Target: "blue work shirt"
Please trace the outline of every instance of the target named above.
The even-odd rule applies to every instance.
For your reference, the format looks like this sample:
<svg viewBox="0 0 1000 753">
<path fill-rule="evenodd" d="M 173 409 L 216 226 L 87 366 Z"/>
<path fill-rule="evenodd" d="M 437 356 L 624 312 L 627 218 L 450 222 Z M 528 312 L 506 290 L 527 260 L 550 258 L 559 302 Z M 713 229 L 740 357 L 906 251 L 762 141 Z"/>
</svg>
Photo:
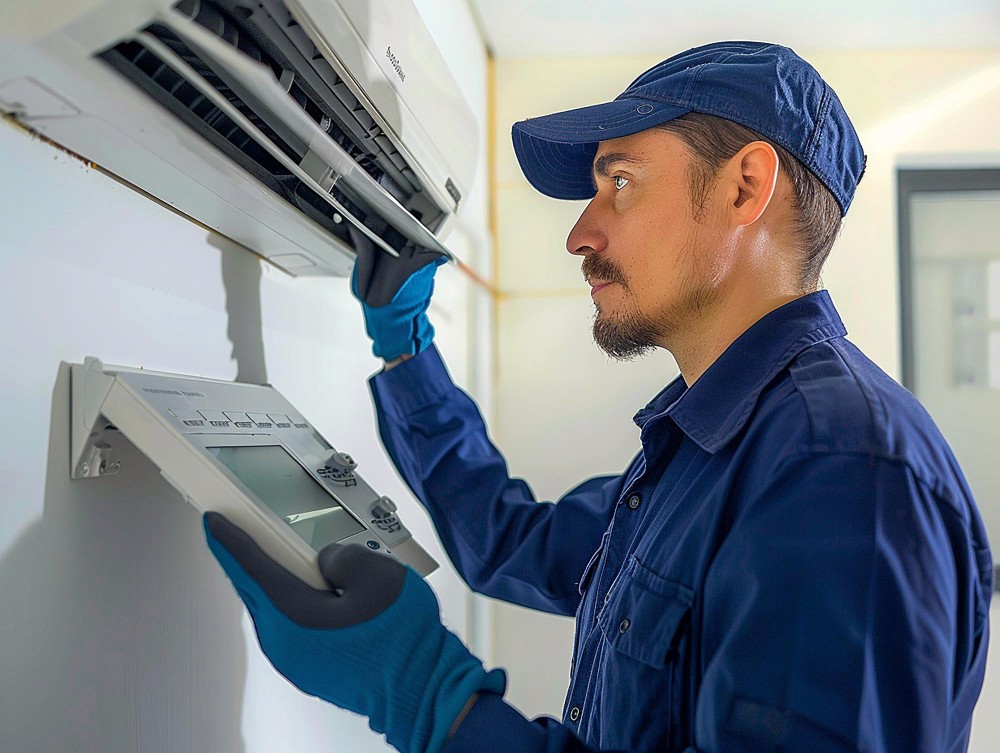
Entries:
<svg viewBox="0 0 1000 753">
<path fill-rule="evenodd" d="M 853 347 L 826 291 L 797 299 L 763 317 L 735 341 L 690 388 L 678 377 L 634 417 L 641 430 L 641 450 L 623 474 L 588 479 L 555 503 L 537 502 L 525 482 L 511 478 L 471 399 L 454 386 L 434 348 L 371 380 L 383 442 L 412 491 L 426 506 L 452 561 L 473 590 L 510 602 L 576 618 L 575 651 L 563 719 L 528 721 L 497 696 L 481 696 L 448 744 L 444 753 L 613 750 L 643 753 L 758 751 L 953 753 L 967 748 L 971 716 L 984 676 L 993 569 L 982 522 L 954 456 L 920 403 Z"/>
</svg>

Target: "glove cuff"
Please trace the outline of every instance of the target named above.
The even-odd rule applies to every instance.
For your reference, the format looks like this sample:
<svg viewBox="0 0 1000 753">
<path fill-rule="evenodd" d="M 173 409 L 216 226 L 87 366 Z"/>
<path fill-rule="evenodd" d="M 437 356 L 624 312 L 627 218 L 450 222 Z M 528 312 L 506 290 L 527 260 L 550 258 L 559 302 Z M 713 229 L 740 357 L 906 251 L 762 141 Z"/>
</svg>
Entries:
<svg viewBox="0 0 1000 753">
<path fill-rule="evenodd" d="M 424 310 L 418 313 L 408 321 L 385 321 L 378 313 L 378 309 L 365 309 L 366 330 L 372 340 L 372 353 L 385 361 L 391 361 L 405 355 L 417 355 L 429 346 L 434 338 L 435 330 Z"/>
<path fill-rule="evenodd" d="M 410 643 L 406 652 L 397 655 L 391 660 L 406 666 L 392 672 L 393 677 L 407 676 L 412 682 L 399 684 L 390 690 L 380 714 L 369 714 L 372 729 L 385 732 L 388 743 L 403 753 L 440 753 L 454 723 L 471 696 L 476 692 L 502 693 L 506 686 L 506 676 L 502 670 L 485 671 L 479 659 L 472 654 L 459 638 L 441 624 L 438 604 L 429 586 L 410 568 L 398 601 L 387 612 L 396 611 L 398 615 L 390 617 L 394 625 L 399 619 L 398 614 L 405 612 L 411 623 L 426 626 L 422 632 L 408 636 Z"/>
<path fill-rule="evenodd" d="M 416 355 L 428 347 L 434 339 L 434 329 L 426 314 L 432 295 L 436 268 L 445 260 L 440 258 L 414 272 L 402 285 L 389 303 L 381 306 L 372 306 L 361 300 L 367 333 L 373 342 L 372 351 L 376 356 L 388 361 L 403 355 Z M 356 273 L 352 280 L 352 291 L 358 296 Z"/>
<path fill-rule="evenodd" d="M 462 678 L 453 685 L 449 683 L 441 688 L 435 710 L 433 727 L 424 753 L 440 753 L 448 739 L 448 735 L 460 713 L 474 693 L 490 693 L 502 696 L 506 688 L 506 673 L 501 669 L 485 670 L 479 661 L 462 647 L 474 666 L 470 665 Z"/>
</svg>

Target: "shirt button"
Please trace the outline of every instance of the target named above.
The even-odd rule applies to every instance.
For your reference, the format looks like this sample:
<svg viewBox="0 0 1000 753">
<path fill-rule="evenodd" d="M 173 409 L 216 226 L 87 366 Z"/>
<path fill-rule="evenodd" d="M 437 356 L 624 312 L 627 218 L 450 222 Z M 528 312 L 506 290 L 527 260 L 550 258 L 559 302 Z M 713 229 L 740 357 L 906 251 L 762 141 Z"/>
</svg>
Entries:
<svg viewBox="0 0 1000 753">
<path fill-rule="evenodd" d="M 579 707 L 574 706 L 570 711 L 569 717 L 572 722 L 576 722 L 580 719 L 581 711 Z"/>
<path fill-rule="evenodd" d="M 621 634 L 626 633 L 629 629 L 631 624 L 629 619 L 625 617 L 622 621 L 619 626 L 619 630 Z"/>
<path fill-rule="evenodd" d="M 640 506 L 641 498 L 638 494 L 634 494 L 629 497 L 627 503 L 630 509 L 635 510 Z"/>
</svg>

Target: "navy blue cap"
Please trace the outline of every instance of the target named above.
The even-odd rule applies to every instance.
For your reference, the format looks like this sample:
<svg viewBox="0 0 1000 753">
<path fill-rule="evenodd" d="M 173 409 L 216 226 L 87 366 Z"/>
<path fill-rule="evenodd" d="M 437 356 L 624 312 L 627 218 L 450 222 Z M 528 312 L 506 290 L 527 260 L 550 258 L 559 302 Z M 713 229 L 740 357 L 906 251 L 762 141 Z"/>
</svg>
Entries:
<svg viewBox="0 0 1000 753">
<path fill-rule="evenodd" d="M 522 170 L 529 182 L 543 194 L 560 199 L 589 199 L 596 193 L 591 169 L 599 142 L 634 134 L 692 112 L 717 116 L 742 125 L 778 144 L 802 162 L 832 192 L 845 215 L 863 173 L 866 159 L 860 140 L 837 95 L 814 68 L 788 48 L 768 43 L 731 41 L 704 45 L 674 56 L 643 73 L 614 101 L 517 122 L 512 129 L 513 146 Z"/>
</svg>

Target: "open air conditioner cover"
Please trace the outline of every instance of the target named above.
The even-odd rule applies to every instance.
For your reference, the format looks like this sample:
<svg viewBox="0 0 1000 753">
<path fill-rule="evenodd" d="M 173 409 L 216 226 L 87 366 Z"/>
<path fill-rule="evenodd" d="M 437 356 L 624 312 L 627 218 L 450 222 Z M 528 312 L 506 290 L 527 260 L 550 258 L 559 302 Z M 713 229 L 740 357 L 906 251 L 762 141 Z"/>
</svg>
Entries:
<svg viewBox="0 0 1000 753">
<path fill-rule="evenodd" d="M 0 110 L 204 224 L 263 255 L 294 274 L 348 274 L 354 257 L 349 226 L 355 225 L 388 254 L 410 243 L 448 254 L 441 240 L 470 188 L 478 156 L 477 123 L 417 11 L 408 0 L 258 0 L 252 3 L 229 0 L 44 0 L 6 12 L 0 35 Z"/>
</svg>

